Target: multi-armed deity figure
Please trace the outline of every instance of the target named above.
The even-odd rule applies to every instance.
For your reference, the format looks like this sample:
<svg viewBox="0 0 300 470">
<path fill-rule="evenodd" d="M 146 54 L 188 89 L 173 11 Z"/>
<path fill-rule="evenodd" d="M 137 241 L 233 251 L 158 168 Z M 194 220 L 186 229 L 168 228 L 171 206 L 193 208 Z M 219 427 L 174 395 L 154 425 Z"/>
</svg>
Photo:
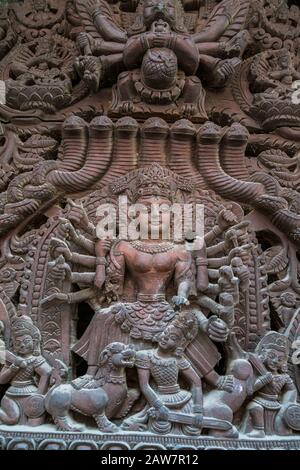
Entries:
<svg viewBox="0 0 300 470">
<path fill-rule="evenodd" d="M 179 0 L 146 0 L 136 3 L 136 19 L 129 29 L 122 28 L 117 22 L 110 7 L 104 0 L 84 2 L 77 0 L 77 9 L 82 12 L 87 32 L 78 35 L 78 44 L 83 54 L 78 60 L 77 65 L 79 73 L 92 90 L 96 91 L 105 78 L 115 79 L 118 75 L 118 81 L 113 108 L 119 112 L 134 111 L 134 103 L 142 102 L 150 104 L 163 105 L 177 102 L 182 113 L 186 115 L 196 115 L 205 119 L 204 98 L 205 94 L 201 85 L 205 75 L 206 83 L 213 87 L 223 86 L 238 64 L 249 41 L 249 35 L 243 31 L 236 33 L 234 23 L 240 23 L 243 16 L 238 14 L 246 8 L 242 1 L 237 12 L 233 7 L 234 2 L 223 1 L 214 12 L 210 21 L 202 31 L 191 34 L 184 23 L 184 3 Z M 201 81 L 197 76 L 199 70 Z"/>
<path fill-rule="evenodd" d="M 206 252 L 205 241 L 201 248 L 193 251 L 187 250 L 184 241 L 164 240 L 163 236 L 166 230 L 164 217 L 158 217 L 156 229 L 158 237 L 139 240 L 118 239 L 113 242 L 107 239 L 97 240 L 95 229 L 86 216 L 86 226 L 93 234 L 93 241 L 77 231 L 69 220 L 60 220 L 63 233 L 68 234 L 71 244 L 58 239 L 52 239 L 52 251 L 54 258 L 62 256 L 74 265 L 90 268 L 89 272 L 71 272 L 67 264 L 66 269 L 73 283 L 77 283 L 82 288 L 77 292 L 55 292 L 42 300 L 42 304 L 46 307 L 58 302 L 76 303 L 87 300 L 94 310 L 95 314 L 85 332 L 73 347 L 73 351 L 88 362 L 88 375 L 93 375 L 96 369 L 99 352 L 113 341 L 119 341 L 125 344 L 132 343 L 136 350 L 152 349 L 155 345 L 157 336 L 165 330 L 175 317 L 176 309 L 189 303 L 189 298 L 198 323 L 198 331 L 194 341 L 186 349 L 186 353 L 196 371 L 212 386 L 231 390 L 232 384 L 232 377 L 221 376 L 213 369 L 221 357 L 214 343 L 226 341 L 232 322 L 232 311 L 234 303 L 238 302 L 238 279 L 234 275 L 230 262 L 235 259 L 238 252 L 245 253 L 242 247 L 230 248 L 228 255 L 210 259 L 215 269 L 208 270 L 209 261 Z M 129 187 L 130 200 L 151 210 L 152 205 L 165 205 L 170 208 L 179 187 L 184 187 L 182 180 L 166 169 L 155 165 L 137 171 Z M 237 220 L 235 215 L 229 210 L 222 210 L 218 219 L 221 226 L 205 235 L 210 244 L 218 234 L 235 224 Z M 112 185 L 112 191 L 117 194 L 125 191 L 128 180 L 125 176 Z M 218 269 L 222 264 L 229 263 L 228 268 L 223 276 L 223 282 L 214 283 Z M 143 216 L 149 235 L 151 229 L 147 213 Z M 76 247 L 84 248 L 88 255 L 76 252 Z M 112 303 L 108 304 L 105 298 L 116 298 Z M 205 307 L 206 316 L 198 306 Z M 230 293 L 230 289 L 236 296 L 235 300 Z M 214 251 L 223 250 L 219 245 Z M 210 284 L 209 274 L 214 278 Z M 220 303 L 214 300 L 219 295 Z"/>
</svg>

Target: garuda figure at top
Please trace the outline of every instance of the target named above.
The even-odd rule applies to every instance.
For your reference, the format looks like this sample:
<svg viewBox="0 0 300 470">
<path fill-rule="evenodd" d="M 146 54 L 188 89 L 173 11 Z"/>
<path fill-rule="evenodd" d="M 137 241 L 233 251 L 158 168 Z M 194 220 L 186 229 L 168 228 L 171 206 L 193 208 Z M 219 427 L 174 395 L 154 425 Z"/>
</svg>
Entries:
<svg viewBox="0 0 300 470">
<path fill-rule="evenodd" d="M 112 111 L 118 113 L 145 113 L 149 112 L 178 114 L 202 120 L 207 118 L 204 105 L 205 93 L 202 84 L 214 88 L 223 86 L 234 71 L 249 42 L 249 33 L 242 29 L 247 16 L 249 4 L 249 0 L 223 0 L 213 11 L 204 28 L 197 25 L 191 29 L 186 26 L 186 9 L 198 10 L 201 2 L 195 0 L 192 5 L 184 0 L 142 0 L 138 2 L 121 2 L 120 10 L 136 9 L 134 22 L 125 29 L 109 4 L 104 0 L 76 0 L 77 8 L 84 20 L 86 32 L 81 32 L 78 36 L 78 43 L 83 55 L 77 60 L 77 70 L 92 91 L 97 91 L 100 85 L 109 79 L 118 82 L 113 91 Z"/>
</svg>

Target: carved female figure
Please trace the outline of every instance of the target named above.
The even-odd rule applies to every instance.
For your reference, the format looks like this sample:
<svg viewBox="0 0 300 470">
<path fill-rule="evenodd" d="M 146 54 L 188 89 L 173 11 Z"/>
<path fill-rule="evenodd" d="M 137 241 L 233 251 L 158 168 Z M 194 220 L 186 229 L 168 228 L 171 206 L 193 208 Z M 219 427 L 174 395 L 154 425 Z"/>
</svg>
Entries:
<svg viewBox="0 0 300 470">
<path fill-rule="evenodd" d="M 247 407 L 244 428 L 246 432 L 250 430 L 249 437 L 263 438 L 267 434 L 274 434 L 285 435 L 291 433 L 285 423 L 284 415 L 288 407 L 297 400 L 297 390 L 291 378 L 286 371 L 288 352 L 288 339 L 282 334 L 275 332 L 269 332 L 261 340 L 256 349 L 257 357 L 253 355 L 250 358 L 257 371 L 269 375 L 268 383 L 265 384 L 254 397 Z"/>
<path fill-rule="evenodd" d="M 12 321 L 11 332 L 14 353 L 9 352 L 7 355 L 8 362 L 3 368 L 0 373 L 0 384 L 10 384 L 1 402 L 0 411 L 0 423 L 12 425 L 21 424 L 39 425 L 43 423 L 44 403 L 44 395 L 48 388 L 48 383 L 52 369 L 41 354 L 40 347 L 41 336 L 38 328 L 34 325 L 29 317 L 22 316 L 16 318 Z"/>
<path fill-rule="evenodd" d="M 158 338 L 158 345 L 155 350 L 141 351 L 137 352 L 136 361 L 140 388 L 148 403 L 142 411 L 124 421 L 122 427 L 127 430 L 146 429 L 159 433 L 165 433 L 169 432 L 195 435 L 199 434 L 203 416 L 202 407 L 202 389 L 201 380 L 192 367 L 190 363 L 183 355 L 184 349 L 197 333 L 198 327 L 196 317 L 190 313 L 185 315 L 178 315 Z M 169 417 L 169 410 L 174 412 L 194 416 L 195 423 L 198 427 L 190 426 L 182 421 L 183 425 L 171 424 Z M 180 374 L 190 385 L 190 390 L 182 389 L 178 382 Z M 154 381 L 155 386 L 150 385 L 150 378 Z"/>
</svg>

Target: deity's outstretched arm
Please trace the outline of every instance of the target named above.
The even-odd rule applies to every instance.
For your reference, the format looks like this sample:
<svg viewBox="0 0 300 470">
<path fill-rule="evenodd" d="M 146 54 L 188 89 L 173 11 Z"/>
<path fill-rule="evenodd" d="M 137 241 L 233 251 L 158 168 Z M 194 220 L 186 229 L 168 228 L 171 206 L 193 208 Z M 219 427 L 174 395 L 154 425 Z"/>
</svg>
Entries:
<svg viewBox="0 0 300 470">
<path fill-rule="evenodd" d="M 193 34 L 192 37 L 195 43 L 210 43 L 218 41 L 218 40 L 230 24 L 231 16 L 224 11 L 222 15 L 218 15 L 214 23 L 214 28 L 205 28 L 201 31 Z"/>
<path fill-rule="evenodd" d="M 105 73 L 107 74 L 109 72 L 114 74 L 118 74 L 119 73 L 124 69 L 123 60 L 123 54 L 121 53 L 113 53 L 115 54 L 105 55 L 101 56 L 101 64 Z"/>
<path fill-rule="evenodd" d="M 220 268 L 223 266 L 230 265 L 232 259 L 236 257 L 241 257 L 242 260 L 246 259 L 249 255 L 249 251 L 252 247 L 251 243 L 248 243 L 243 245 L 232 248 L 229 252 L 227 256 L 223 256 L 219 258 L 208 258 L 208 268 L 211 269 L 211 268 L 216 269 Z"/>
<path fill-rule="evenodd" d="M 223 241 L 215 245 L 211 246 L 207 248 L 207 255 L 209 258 L 217 255 L 220 253 L 224 254 L 225 250 L 225 242 Z"/>
<path fill-rule="evenodd" d="M 198 69 L 199 63 L 199 56 L 198 49 L 192 41 L 188 37 L 176 35 L 172 35 L 169 42 L 169 47 L 173 50 L 176 55 L 181 69 L 188 75 L 194 75 Z"/>
<path fill-rule="evenodd" d="M 177 297 L 179 298 L 188 299 L 189 295 L 194 279 L 194 277 L 191 253 L 183 250 L 178 259 L 175 266 L 174 278 L 177 289 Z"/>
<path fill-rule="evenodd" d="M 82 248 L 87 251 L 90 255 L 93 255 L 95 251 L 94 246 L 94 242 L 89 239 L 81 234 L 78 234 L 75 239 L 76 240 L 73 240 L 76 245 Z"/>
<path fill-rule="evenodd" d="M 196 270 L 196 287 L 197 291 L 201 292 L 205 292 L 207 289 L 209 283 L 208 272 L 207 250 L 206 247 L 205 242 L 204 242 L 202 247 L 194 253 L 195 258 Z"/>
<path fill-rule="evenodd" d="M 200 307 L 208 309 L 210 312 L 216 315 L 219 314 L 220 305 L 212 299 L 206 295 L 202 295 L 198 297 L 197 302 Z M 218 289 L 217 288 L 215 292 L 211 292 L 209 293 L 217 295 L 220 291 L 219 287 L 217 286 L 216 286 Z"/>
<path fill-rule="evenodd" d="M 84 284 L 88 284 L 88 285 L 92 284 L 93 286 L 95 278 L 95 273 L 93 272 L 72 272 L 70 278 L 71 282 L 80 284 L 80 283 Z"/>
<path fill-rule="evenodd" d="M 83 289 L 77 292 L 75 292 L 67 294 L 61 294 L 66 296 L 66 300 L 68 304 L 74 304 L 86 301 L 96 296 L 96 289 L 92 287 L 84 289 Z"/>
<path fill-rule="evenodd" d="M 60 228 L 63 232 L 66 238 L 67 238 L 78 246 L 82 248 L 93 256 L 95 252 L 94 243 L 93 241 L 86 237 L 78 230 L 76 230 L 72 223 L 68 219 L 60 218 Z M 87 233 L 91 233 L 91 234 L 95 235 L 95 228 L 93 224 L 89 222 L 86 227 L 87 227 Z"/>
<path fill-rule="evenodd" d="M 117 241 L 117 243 L 112 246 L 109 253 L 109 258 L 107 267 L 105 271 L 105 276 L 106 290 L 114 292 L 117 297 L 121 295 L 123 291 L 124 280 L 125 274 L 125 266 L 126 268 L 125 258 L 123 250 L 123 241 Z M 102 279 L 100 278 L 99 282 L 102 282 Z"/>
<path fill-rule="evenodd" d="M 202 57 L 205 56 L 212 56 L 220 59 L 220 55 L 224 54 L 225 50 L 225 44 L 221 42 L 216 42 L 208 43 L 210 42 L 205 42 L 203 43 L 197 43 L 197 48 L 200 55 L 201 53 L 201 61 L 206 59 Z"/>
<path fill-rule="evenodd" d="M 116 54 L 122 53 L 124 51 L 125 45 L 125 44 L 114 42 L 106 41 L 101 39 L 97 39 L 92 43 L 92 47 L 93 55 L 98 56 Z"/>
<path fill-rule="evenodd" d="M 103 38 L 108 41 L 112 41 L 120 43 L 126 42 L 127 38 L 127 33 L 123 30 L 106 15 L 103 14 L 101 9 L 97 7 L 97 3 L 92 14 L 93 21 L 95 26 L 100 33 Z"/>
<path fill-rule="evenodd" d="M 217 269 L 208 269 L 208 276 L 210 281 L 218 281 L 219 277 L 219 270 Z"/>
<path fill-rule="evenodd" d="M 222 231 L 218 225 L 214 227 L 213 228 L 213 229 L 206 233 L 204 237 L 205 242 L 208 247 L 221 235 L 223 231 Z"/>
<path fill-rule="evenodd" d="M 228 256 L 222 256 L 224 257 L 216 258 L 209 258 L 208 261 L 208 267 L 211 268 L 219 268 L 223 266 L 228 265 L 230 260 Z"/>
<path fill-rule="evenodd" d="M 78 264 L 85 267 L 93 269 L 96 265 L 96 257 L 94 256 L 90 256 L 82 254 L 76 253 L 71 253 L 71 256 L 70 261 L 75 264 Z"/>
</svg>

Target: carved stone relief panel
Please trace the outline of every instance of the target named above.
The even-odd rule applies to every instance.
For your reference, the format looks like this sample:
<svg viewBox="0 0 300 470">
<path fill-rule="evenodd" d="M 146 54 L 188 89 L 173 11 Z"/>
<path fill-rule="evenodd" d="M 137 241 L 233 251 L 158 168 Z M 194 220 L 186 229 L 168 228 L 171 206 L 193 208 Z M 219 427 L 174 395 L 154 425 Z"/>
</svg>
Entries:
<svg viewBox="0 0 300 470">
<path fill-rule="evenodd" d="M 240 449 L 300 448 L 300 298 L 299 269 L 300 223 L 300 40 L 300 9 L 296 2 L 260 0 L 28 0 L 3 3 L 0 8 L 0 76 L 2 93 L 0 111 L 0 447 L 6 449 L 177 449 L 181 448 L 200 449 Z"/>
</svg>

